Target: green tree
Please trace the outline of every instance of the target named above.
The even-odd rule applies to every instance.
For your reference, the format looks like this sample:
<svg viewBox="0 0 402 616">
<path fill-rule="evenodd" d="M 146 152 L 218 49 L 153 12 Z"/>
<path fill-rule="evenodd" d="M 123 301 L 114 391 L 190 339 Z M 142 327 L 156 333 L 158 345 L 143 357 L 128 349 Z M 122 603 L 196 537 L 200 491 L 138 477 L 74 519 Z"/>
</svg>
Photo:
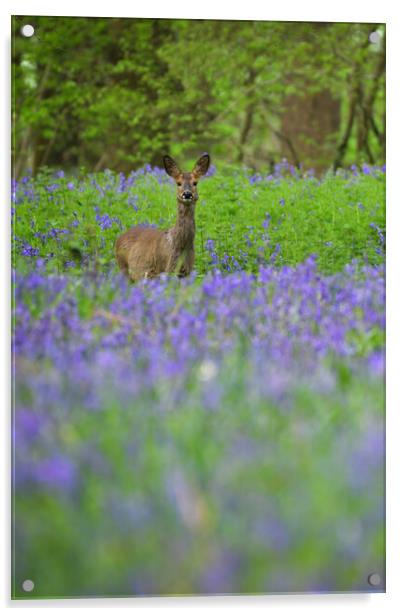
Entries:
<svg viewBox="0 0 402 616">
<path fill-rule="evenodd" d="M 255 168 L 267 166 L 286 156 L 295 164 L 306 163 L 323 168 L 356 162 L 383 163 L 385 156 L 385 27 L 377 24 L 330 24 L 277 22 L 41 17 L 14 17 L 13 22 L 13 141 L 14 173 L 18 178 L 29 166 L 35 172 L 42 166 L 99 170 L 106 167 L 126 171 L 146 163 L 159 164 L 164 152 L 190 159 L 208 148 L 218 159 L 231 163 L 243 163 Z M 35 27 L 35 35 L 28 40 L 20 34 L 21 26 L 28 21 Z"/>
</svg>

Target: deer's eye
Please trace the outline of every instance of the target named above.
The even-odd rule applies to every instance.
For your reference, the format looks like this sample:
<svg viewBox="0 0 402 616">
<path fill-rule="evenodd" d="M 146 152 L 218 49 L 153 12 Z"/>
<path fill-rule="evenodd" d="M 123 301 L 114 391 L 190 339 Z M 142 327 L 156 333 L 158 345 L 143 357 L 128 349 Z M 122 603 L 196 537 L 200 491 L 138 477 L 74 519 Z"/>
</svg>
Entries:
<svg viewBox="0 0 402 616">
<path fill-rule="evenodd" d="M 182 183 L 181 182 L 177 182 L 177 186 L 181 187 L 182 185 Z"/>
<path fill-rule="evenodd" d="M 197 182 L 193 182 L 193 186 L 197 186 Z"/>
</svg>

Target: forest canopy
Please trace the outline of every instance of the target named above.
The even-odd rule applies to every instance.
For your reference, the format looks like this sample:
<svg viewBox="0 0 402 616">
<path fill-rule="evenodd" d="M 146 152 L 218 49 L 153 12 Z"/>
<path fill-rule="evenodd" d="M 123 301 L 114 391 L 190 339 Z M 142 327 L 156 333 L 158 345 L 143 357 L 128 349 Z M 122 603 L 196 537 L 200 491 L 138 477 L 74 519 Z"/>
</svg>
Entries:
<svg viewBox="0 0 402 616">
<path fill-rule="evenodd" d="M 18 16 L 13 18 L 13 105 L 13 175 L 18 178 L 29 170 L 34 174 L 42 167 L 97 171 L 107 168 L 127 172 L 146 164 L 160 165 L 163 154 L 168 153 L 189 160 L 206 150 L 223 163 L 244 165 L 256 170 L 272 166 L 283 158 L 295 165 L 321 170 L 354 164 L 383 164 L 385 160 L 385 28 L 384 24 L 278 22 Z M 24 37 L 20 30 L 25 23 L 31 23 L 35 31 L 31 38 Z"/>
</svg>

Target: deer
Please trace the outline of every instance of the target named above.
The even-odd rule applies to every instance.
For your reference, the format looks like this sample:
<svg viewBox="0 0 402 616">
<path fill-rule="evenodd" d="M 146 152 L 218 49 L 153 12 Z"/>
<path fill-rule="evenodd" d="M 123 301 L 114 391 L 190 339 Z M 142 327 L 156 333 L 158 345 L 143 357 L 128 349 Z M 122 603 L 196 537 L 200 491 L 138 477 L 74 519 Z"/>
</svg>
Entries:
<svg viewBox="0 0 402 616">
<path fill-rule="evenodd" d="M 210 157 L 206 152 L 197 161 L 192 171 L 183 173 L 173 158 L 168 155 L 162 157 L 166 173 L 176 181 L 177 216 L 175 225 L 166 231 L 152 227 L 134 226 L 118 237 L 115 247 L 116 257 L 119 268 L 131 281 L 135 282 L 143 278 L 153 278 L 162 273 L 177 273 L 178 277 L 184 277 L 189 275 L 193 269 L 195 255 L 194 246 L 195 230 L 195 208 L 198 197 L 197 187 L 199 179 L 207 173 L 210 165 Z"/>
</svg>

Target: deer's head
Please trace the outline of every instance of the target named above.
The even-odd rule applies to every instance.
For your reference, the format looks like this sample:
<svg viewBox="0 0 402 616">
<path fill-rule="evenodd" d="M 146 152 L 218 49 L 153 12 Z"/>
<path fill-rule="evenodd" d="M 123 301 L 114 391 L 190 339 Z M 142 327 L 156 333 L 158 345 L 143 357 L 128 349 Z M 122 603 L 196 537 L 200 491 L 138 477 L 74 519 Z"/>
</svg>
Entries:
<svg viewBox="0 0 402 616">
<path fill-rule="evenodd" d="M 198 198 L 197 185 L 200 178 L 207 173 L 210 163 L 210 158 L 208 154 L 203 154 L 196 163 L 192 171 L 187 173 L 183 173 L 178 166 L 174 159 L 167 155 L 163 159 L 165 169 L 168 175 L 170 175 L 175 180 L 177 188 L 177 199 L 182 203 L 189 205 L 195 203 Z"/>
</svg>

